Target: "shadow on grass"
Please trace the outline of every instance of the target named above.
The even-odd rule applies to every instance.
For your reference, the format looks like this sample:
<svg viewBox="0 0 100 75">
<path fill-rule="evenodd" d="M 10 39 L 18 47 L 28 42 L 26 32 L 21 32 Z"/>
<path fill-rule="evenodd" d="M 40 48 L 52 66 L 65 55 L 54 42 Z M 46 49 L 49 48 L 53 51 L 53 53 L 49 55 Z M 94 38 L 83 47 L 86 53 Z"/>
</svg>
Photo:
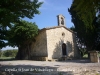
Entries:
<svg viewBox="0 0 100 75">
<path fill-rule="evenodd" d="M 0 75 L 74 75 L 73 72 L 74 71 L 66 71 L 66 72 L 58 70 L 57 67 L 44 66 L 40 66 L 26 65 L 1 65 L 0 68 Z"/>
</svg>

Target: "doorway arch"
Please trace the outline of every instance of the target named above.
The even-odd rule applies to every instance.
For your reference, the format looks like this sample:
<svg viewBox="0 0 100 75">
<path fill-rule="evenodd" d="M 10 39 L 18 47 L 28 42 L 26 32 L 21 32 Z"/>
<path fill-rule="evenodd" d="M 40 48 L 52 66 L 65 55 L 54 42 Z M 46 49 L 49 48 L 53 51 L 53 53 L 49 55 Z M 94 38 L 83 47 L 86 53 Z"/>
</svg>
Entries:
<svg viewBox="0 0 100 75">
<path fill-rule="evenodd" d="M 62 55 L 67 55 L 66 46 L 66 44 L 64 42 L 62 45 Z"/>
</svg>

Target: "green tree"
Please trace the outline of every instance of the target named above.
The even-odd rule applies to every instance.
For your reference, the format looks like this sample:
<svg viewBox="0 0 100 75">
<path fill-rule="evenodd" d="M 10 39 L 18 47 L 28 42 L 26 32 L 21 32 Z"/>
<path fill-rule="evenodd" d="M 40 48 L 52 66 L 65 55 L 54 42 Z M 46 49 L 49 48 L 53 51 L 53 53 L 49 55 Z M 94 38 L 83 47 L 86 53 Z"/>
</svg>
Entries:
<svg viewBox="0 0 100 75">
<path fill-rule="evenodd" d="M 95 13 L 94 9 L 89 10 L 91 9 L 82 12 L 82 14 L 80 13 L 76 10 L 74 9 L 78 6 L 77 5 L 81 3 L 81 0 L 80 3 L 79 2 L 76 6 L 75 4 L 77 3 L 76 0 L 74 0 L 70 8 L 69 10 L 68 8 L 68 10 L 72 17 L 72 23 L 73 21 L 75 28 L 76 33 L 77 31 L 77 37 L 79 38 L 80 42 L 86 45 L 87 50 L 92 50 L 95 44 L 96 34 L 96 28 L 94 24 L 93 25 L 93 21 L 96 15 L 96 11 Z M 79 7 L 82 9 L 85 9 L 81 7 Z"/>
<path fill-rule="evenodd" d="M 0 48 L 0 57 L 2 57 L 2 50 Z"/>
<path fill-rule="evenodd" d="M 95 46 L 96 51 L 97 50 L 100 50 L 100 14 L 96 17 L 95 18 L 93 22 L 95 24 L 97 36 L 96 37 L 95 43 L 96 41 Z"/>
<path fill-rule="evenodd" d="M 0 3 L 0 48 L 7 46 L 6 45 L 4 41 L 5 39 L 6 41 L 7 28 L 9 27 L 10 28 L 12 24 L 12 23 L 19 22 L 20 22 L 20 19 L 27 17 L 27 18 L 32 19 L 33 18 L 35 14 L 39 14 L 40 13 L 38 9 L 39 9 L 39 8 L 42 4 L 42 2 L 38 2 L 38 0 L 1 0 Z"/>
<path fill-rule="evenodd" d="M 96 27 L 96 34 L 97 36 L 96 36 L 96 39 L 95 42 L 96 42 L 96 44 L 95 47 L 96 49 L 100 50 L 100 47 L 99 46 L 100 46 L 100 41 L 99 41 L 100 40 L 100 0 L 88 0 L 87 2 L 86 0 L 82 0 L 81 2 L 80 0 L 73 0 L 74 1 L 73 6 L 76 6 L 74 8 L 75 11 L 77 11 L 77 13 L 75 14 L 80 15 L 80 19 L 82 19 L 82 20 L 85 19 L 87 17 L 87 14 L 85 16 L 84 11 L 88 11 L 88 12 L 95 12 L 96 13 L 96 15 L 94 15 L 95 17 L 92 17 L 92 21 L 93 21 L 93 23 L 95 26 Z M 90 15 L 92 15 L 90 14 Z M 81 15 L 80 14 L 81 14 Z M 99 49 L 98 49 L 99 48 Z"/>
<path fill-rule="evenodd" d="M 38 2 L 38 0 L 4 0 L 0 1 L 0 24 L 4 26 L 9 26 L 11 23 L 16 22 L 20 20 L 20 18 L 25 18 L 26 17 L 32 19 L 34 16 L 34 14 L 39 14 L 40 13 L 38 9 L 41 5 L 42 3 L 43 2 Z"/>
<path fill-rule="evenodd" d="M 3 46 L 4 48 L 7 44 L 3 41 L 6 40 L 7 29 L 6 31 L 4 27 L 0 25 L 0 48 L 1 50 Z"/>
<path fill-rule="evenodd" d="M 18 51 L 19 50 L 6 50 L 4 51 L 3 52 L 3 56 L 6 57 L 15 57 Z"/>
<path fill-rule="evenodd" d="M 77 47 L 80 53 L 81 57 L 83 57 L 86 52 L 86 47 L 83 41 L 81 41 L 81 39 L 77 36 L 77 32 L 74 26 L 70 27 L 70 29 L 76 33 L 76 39 Z"/>
<path fill-rule="evenodd" d="M 18 48 L 18 52 L 16 56 L 16 59 L 30 59 L 31 53 L 31 49 L 32 43 L 36 40 L 34 38 L 38 33 L 38 26 L 34 23 L 29 22 L 25 21 L 20 21 L 19 23 L 15 23 L 15 25 L 10 29 L 9 30 L 9 36 L 8 41 L 10 42 L 8 42 L 10 46 L 14 46 L 12 47 L 17 46 Z"/>
<path fill-rule="evenodd" d="M 91 11 L 92 10 L 96 12 L 100 11 L 100 0 L 87 0 L 89 1 L 84 0 L 80 1 L 81 0 L 73 0 L 74 2 L 73 6 L 75 6 L 74 10 L 78 11 L 77 15 L 78 14 L 79 14 L 83 15 L 85 10 L 86 12 L 87 10 Z"/>
<path fill-rule="evenodd" d="M 11 51 L 7 50 L 6 50 L 4 51 L 3 52 L 3 56 L 6 57 L 10 57 L 10 55 L 12 55 Z"/>
</svg>

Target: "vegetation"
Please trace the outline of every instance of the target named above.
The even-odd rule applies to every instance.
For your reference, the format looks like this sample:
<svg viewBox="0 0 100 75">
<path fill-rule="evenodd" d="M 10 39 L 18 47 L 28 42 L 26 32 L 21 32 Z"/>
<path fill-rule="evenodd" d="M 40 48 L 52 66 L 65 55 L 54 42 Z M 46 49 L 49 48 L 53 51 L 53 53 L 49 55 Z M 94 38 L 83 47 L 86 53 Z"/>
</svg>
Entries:
<svg viewBox="0 0 100 75">
<path fill-rule="evenodd" d="M 18 50 L 3 50 L 2 49 L 0 58 L 4 59 L 11 58 L 15 58 L 16 54 L 17 54 Z"/>
<path fill-rule="evenodd" d="M 31 46 L 34 41 L 35 41 L 34 37 L 38 34 L 38 26 L 34 23 L 23 21 L 19 22 L 21 23 L 15 23 L 15 25 L 10 29 L 9 30 L 9 34 L 12 34 L 10 35 L 9 36 L 8 41 L 9 45 L 13 46 L 17 46 L 18 48 L 18 52 L 16 58 L 17 59 L 30 59 L 30 54 L 31 56 L 30 52 L 31 54 Z"/>
<path fill-rule="evenodd" d="M 83 55 L 83 58 L 88 58 L 88 54 L 87 53 Z M 100 51 L 98 54 L 99 58 L 100 56 Z"/>
<path fill-rule="evenodd" d="M 2 50 L 0 50 L 0 58 L 2 55 Z"/>
<path fill-rule="evenodd" d="M 79 12 L 76 14 L 84 14 L 84 11 L 91 11 L 92 10 L 96 12 L 100 11 L 100 1 L 98 0 L 88 0 L 90 1 L 82 0 L 80 3 L 80 0 L 74 0 L 75 3 L 72 5 L 75 6 L 74 10 Z"/>
<path fill-rule="evenodd" d="M 38 11 L 39 8 L 42 4 L 42 2 L 38 2 L 38 0 L 14 0 L 16 1 L 10 0 L 4 0 L 0 1 L 0 49 L 1 49 L 9 44 L 5 43 L 5 40 L 7 40 L 7 32 L 8 30 L 7 29 L 11 28 L 14 23 L 19 23 L 21 20 L 20 19 L 27 17 L 27 18 L 32 19 L 33 18 L 35 14 L 40 14 L 39 9 Z"/>
<path fill-rule="evenodd" d="M 15 57 L 18 51 L 19 50 L 7 50 L 3 51 L 3 57 Z"/>
<path fill-rule="evenodd" d="M 38 10 L 40 6 L 41 8 L 42 2 L 38 2 L 38 0 L 14 0 L 16 1 L 10 0 L 4 0 L 0 2 L 0 49 L 1 49 L 6 46 L 9 45 L 13 47 L 16 46 L 18 47 L 18 53 L 16 57 L 16 59 L 29 59 L 30 57 L 31 49 L 31 45 L 34 40 L 34 38 L 38 33 L 38 27 L 35 23 L 25 22 L 27 21 L 22 21 L 22 19 L 26 17 L 30 19 L 32 19 L 35 15 L 36 14 L 40 14 L 39 10 Z M 9 54 L 8 51 L 7 53 Z"/>
<path fill-rule="evenodd" d="M 100 50 L 100 16 L 99 18 L 100 14 L 100 12 L 99 14 L 98 12 L 99 10 L 99 8 L 100 4 L 98 0 L 97 1 L 93 0 L 92 0 L 88 2 L 84 0 L 82 1 L 77 0 L 73 0 L 73 2 L 71 6 L 68 10 L 72 18 L 72 22 L 74 23 L 74 28 L 75 26 L 74 30 L 72 26 L 71 30 L 72 28 L 76 33 L 77 37 L 76 35 L 77 39 L 77 44 L 79 49 L 86 48 L 87 51 L 94 50 Z M 98 13 L 98 14 L 97 16 L 97 12 Z M 98 8 L 98 11 L 97 10 Z"/>
</svg>

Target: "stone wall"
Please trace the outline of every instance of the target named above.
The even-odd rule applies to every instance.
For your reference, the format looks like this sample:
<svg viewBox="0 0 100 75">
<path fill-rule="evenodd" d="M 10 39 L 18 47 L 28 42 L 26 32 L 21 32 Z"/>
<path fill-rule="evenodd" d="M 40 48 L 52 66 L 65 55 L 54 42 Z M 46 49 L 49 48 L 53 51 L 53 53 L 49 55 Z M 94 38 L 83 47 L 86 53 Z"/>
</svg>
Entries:
<svg viewBox="0 0 100 75">
<path fill-rule="evenodd" d="M 32 49 L 32 53 L 33 51 L 32 55 L 33 57 L 37 57 L 35 56 L 40 57 L 47 57 L 48 56 L 47 51 L 47 42 L 46 35 L 46 31 L 44 30 L 45 31 L 41 31 L 36 38 L 36 42 L 33 42 Z"/>
<path fill-rule="evenodd" d="M 74 42 L 73 37 L 74 34 L 70 31 L 63 27 L 59 27 L 57 28 L 48 29 L 46 30 L 47 38 L 47 43 L 48 57 L 49 60 L 56 59 L 58 59 L 62 57 L 62 44 L 65 43 L 67 48 L 66 47 L 67 51 L 67 56 L 72 57 L 74 57 L 75 53 L 74 55 L 74 51 L 77 51 L 75 46 L 76 46 Z"/>
<path fill-rule="evenodd" d="M 59 27 L 50 28 L 46 28 L 42 30 L 36 38 L 36 42 L 33 43 L 32 48 L 33 46 L 32 51 L 33 51 L 32 56 L 34 59 L 38 59 L 36 58 L 42 59 L 41 57 L 45 58 L 46 56 L 46 60 L 48 60 L 59 59 L 63 57 L 62 50 L 62 45 L 63 43 L 66 44 L 67 57 L 73 57 L 71 58 L 76 57 L 78 57 L 78 53 L 76 45 L 75 35 L 74 33 L 63 26 L 57 26 Z"/>
</svg>

